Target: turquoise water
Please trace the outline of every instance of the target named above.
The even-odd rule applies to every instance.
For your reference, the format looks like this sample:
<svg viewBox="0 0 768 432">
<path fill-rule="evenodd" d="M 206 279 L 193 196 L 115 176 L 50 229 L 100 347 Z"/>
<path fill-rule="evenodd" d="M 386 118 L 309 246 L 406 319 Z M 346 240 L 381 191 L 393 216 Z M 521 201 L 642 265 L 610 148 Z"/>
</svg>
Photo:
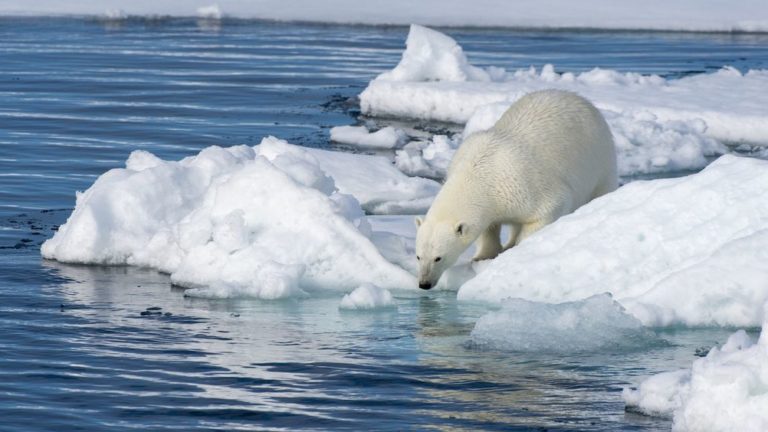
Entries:
<svg viewBox="0 0 768 432">
<path fill-rule="evenodd" d="M 38 246 L 65 220 L 74 204 L 74 191 L 86 189 L 102 171 L 122 165 L 131 150 L 146 149 L 164 158 L 179 159 L 210 145 L 255 144 L 268 134 L 311 147 L 328 147 L 328 127 L 355 122 L 359 113 L 354 98 L 372 77 L 397 63 L 407 31 L 402 27 L 316 26 L 245 21 L 203 22 L 182 19 L 136 20 L 118 23 L 83 19 L 1 18 L 0 23 L 0 346 L 0 409 L 4 430 L 145 430 L 332 429 L 666 430 L 670 421 L 625 413 L 620 388 L 651 373 L 690 365 L 696 351 L 724 341 L 733 329 L 656 329 L 670 344 L 616 352 L 553 356 L 476 350 L 466 343 L 473 324 L 485 309 L 477 305 L 457 303 L 451 293 L 423 292 L 397 298 L 398 310 L 373 313 L 340 313 L 336 297 L 270 302 L 251 300 L 212 301 L 187 299 L 166 275 L 138 268 L 65 265 L 41 260 Z M 596 66 L 675 77 L 715 70 L 726 64 L 742 69 L 768 68 L 768 36 L 664 33 L 550 32 L 450 29 L 475 64 L 514 68 L 554 63 L 560 71 L 582 71 Z"/>
</svg>

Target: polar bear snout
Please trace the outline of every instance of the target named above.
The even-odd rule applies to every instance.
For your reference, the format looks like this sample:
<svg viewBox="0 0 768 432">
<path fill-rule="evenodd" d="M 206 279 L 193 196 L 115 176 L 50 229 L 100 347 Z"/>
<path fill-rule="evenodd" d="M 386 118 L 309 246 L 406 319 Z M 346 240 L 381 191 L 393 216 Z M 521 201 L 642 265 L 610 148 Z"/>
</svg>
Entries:
<svg viewBox="0 0 768 432">
<path fill-rule="evenodd" d="M 428 290 L 432 288 L 432 283 L 427 281 L 428 282 L 421 282 L 420 280 L 419 284 L 419 288 L 426 290 Z"/>
</svg>

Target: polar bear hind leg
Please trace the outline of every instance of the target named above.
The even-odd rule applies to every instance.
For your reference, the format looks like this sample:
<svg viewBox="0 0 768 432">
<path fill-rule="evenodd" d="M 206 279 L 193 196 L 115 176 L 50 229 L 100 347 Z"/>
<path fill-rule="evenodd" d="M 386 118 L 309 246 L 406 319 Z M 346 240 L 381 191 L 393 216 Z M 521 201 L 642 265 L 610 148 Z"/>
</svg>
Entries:
<svg viewBox="0 0 768 432">
<path fill-rule="evenodd" d="M 510 224 L 506 226 L 508 226 L 509 230 L 509 236 L 507 242 L 504 244 L 502 252 L 515 246 L 517 242 L 517 237 L 519 236 L 521 229 L 521 224 Z"/>
</svg>

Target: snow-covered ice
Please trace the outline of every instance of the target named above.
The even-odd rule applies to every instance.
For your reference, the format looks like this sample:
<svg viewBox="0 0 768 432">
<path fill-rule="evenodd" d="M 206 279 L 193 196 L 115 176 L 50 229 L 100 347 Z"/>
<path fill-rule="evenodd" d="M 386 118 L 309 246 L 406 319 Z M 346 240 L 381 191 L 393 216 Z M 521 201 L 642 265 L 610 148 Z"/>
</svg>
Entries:
<svg viewBox="0 0 768 432">
<path fill-rule="evenodd" d="M 482 69 L 471 65 L 460 46 L 445 34 L 415 24 L 409 33 L 402 59 L 396 68 L 378 75 L 359 96 L 363 113 L 376 116 L 399 117 L 466 124 L 463 136 L 475 131 L 489 128 L 513 102 L 529 92 L 550 88 L 574 91 L 590 99 L 603 113 L 615 136 L 620 174 L 627 175 L 698 169 L 706 165 L 709 157 L 726 153 L 725 144 L 747 143 L 768 145 L 768 80 L 768 70 L 752 70 L 744 74 L 727 66 L 713 73 L 691 76 L 675 80 L 598 68 L 578 74 L 556 72 L 552 65 L 509 72 L 496 67 Z M 408 172 L 429 173 L 427 158 L 411 152 L 402 164 Z"/>
<path fill-rule="evenodd" d="M 388 126 L 371 133 L 365 126 L 339 126 L 331 128 L 330 135 L 330 139 L 335 142 L 362 148 L 383 149 L 392 149 L 405 143 L 407 136 L 403 130 Z"/>
<path fill-rule="evenodd" d="M 350 293 L 345 295 L 340 302 L 339 308 L 343 310 L 361 310 L 384 309 L 396 307 L 392 294 L 387 290 L 371 284 L 364 284 L 354 290 Z"/>
<path fill-rule="evenodd" d="M 658 345 L 661 341 L 654 333 L 647 329 L 635 318 L 625 312 L 621 306 L 613 300 L 609 294 L 600 294 L 580 301 L 550 304 L 519 299 L 510 299 L 503 302 L 501 310 L 489 312 L 478 320 L 471 334 L 471 345 L 478 348 L 524 352 L 563 352 L 567 353 L 597 351 L 607 352 L 621 350 L 647 349 L 648 345 Z"/>
<path fill-rule="evenodd" d="M 400 172 L 387 158 L 380 156 L 363 155 L 314 149 L 297 146 L 275 138 L 269 137 L 263 140 L 256 150 L 258 154 L 272 160 L 284 154 L 310 160 L 331 177 L 341 193 L 354 196 L 360 203 L 366 212 L 377 214 L 417 214 L 426 212 L 440 187 L 439 183 L 425 178 L 409 177 Z"/>
<path fill-rule="evenodd" d="M 768 13 L 762 0 L 742 0 L 735 2 L 724 0 L 676 0 L 672 1 L 648 0 L 641 2 L 618 2 L 607 0 L 589 0 L 576 3 L 565 0 L 552 0 L 544 3 L 532 0 L 505 1 L 501 0 L 425 0 L 417 2 L 398 0 L 384 2 L 353 0 L 336 0 L 332 2 L 320 2 L 309 0 L 296 0 L 289 2 L 274 0 L 245 1 L 241 0 L 218 0 L 214 6 L 230 17 L 313 22 L 380 24 L 409 24 L 415 21 L 430 25 L 449 26 L 544 28 L 631 29 L 698 31 L 768 31 Z M 39 0 L 32 2 L 16 0 L 0 0 L 0 14 L 77 15 L 100 15 L 106 10 L 122 9 L 129 15 L 146 15 L 194 16 L 196 10 L 207 3 L 195 0 L 165 0 L 161 2 L 146 0 L 119 0 L 79 1 Z"/>
<path fill-rule="evenodd" d="M 755 344 L 743 330 L 734 333 L 722 347 L 713 347 L 705 358 L 695 360 L 690 369 L 662 373 L 646 378 L 636 389 L 624 388 L 622 395 L 628 408 L 646 414 L 673 418 L 673 431 L 720 431 L 759 432 L 768 430 L 768 303 L 760 340 Z"/>
<path fill-rule="evenodd" d="M 768 161 L 725 155 L 699 173 L 681 178 L 633 182 L 591 202 L 541 230 L 495 259 L 482 272 L 462 286 L 458 294 L 458 299 L 493 302 L 512 297 L 554 303 L 579 300 L 598 293 L 609 292 L 633 315 L 646 325 L 685 325 L 756 326 L 762 323 L 762 306 L 768 299 L 768 248 L 768 201 L 762 199 L 768 187 Z"/>
<path fill-rule="evenodd" d="M 78 194 L 75 210 L 58 232 L 42 246 L 43 257 L 65 262 L 99 264 L 127 264 L 154 268 L 170 274 L 174 283 L 191 288 L 189 295 L 209 297 L 245 296 L 263 298 L 278 298 L 305 295 L 315 290 L 349 290 L 364 283 L 372 283 L 383 288 L 407 289 L 416 285 L 412 275 L 383 257 L 368 237 L 372 232 L 355 197 L 337 190 L 334 179 L 325 172 L 319 159 L 300 148 L 272 138 L 268 138 L 258 147 L 237 146 L 229 148 L 211 147 L 181 161 L 164 161 L 147 152 L 134 151 L 123 169 L 113 169 L 99 177 L 87 191 Z"/>
</svg>

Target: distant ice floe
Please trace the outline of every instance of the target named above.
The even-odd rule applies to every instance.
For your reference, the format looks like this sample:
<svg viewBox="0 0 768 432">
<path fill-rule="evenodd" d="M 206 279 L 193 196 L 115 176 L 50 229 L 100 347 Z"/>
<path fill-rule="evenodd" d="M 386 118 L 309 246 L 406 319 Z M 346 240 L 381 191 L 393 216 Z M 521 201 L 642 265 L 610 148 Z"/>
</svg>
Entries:
<svg viewBox="0 0 768 432">
<path fill-rule="evenodd" d="M 392 294 L 387 290 L 371 284 L 364 284 L 354 290 L 350 293 L 345 295 L 340 302 L 339 308 L 343 310 L 367 310 L 390 309 L 396 307 Z"/>
<path fill-rule="evenodd" d="M 199 18 L 213 20 L 220 20 L 223 18 L 223 14 L 218 4 L 213 4 L 211 5 L 197 8 L 197 15 Z"/>
<path fill-rule="evenodd" d="M 624 388 L 622 395 L 628 409 L 654 416 L 673 417 L 673 431 L 727 431 L 760 432 L 768 429 L 768 309 L 761 336 L 756 344 L 743 330 L 734 333 L 722 347 L 713 347 L 706 357 L 694 361 L 690 369 L 661 373 L 647 378 L 636 388 Z"/>
<path fill-rule="evenodd" d="M 753 70 L 744 74 L 728 66 L 716 72 L 674 80 L 597 68 L 583 73 L 557 73 L 552 65 L 509 72 L 495 67 L 479 68 L 470 64 L 460 46 L 445 34 L 420 26 L 412 25 L 401 61 L 395 68 L 380 75 L 370 83 L 360 96 L 362 111 L 368 115 L 409 118 L 465 124 L 464 137 L 473 132 L 491 127 L 511 104 L 529 92 L 550 88 L 574 91 L 588 98 L 603 112 L 615 136 L 620 176 L 701 169 L 709 159 L 727 152 L 725 144 L 749 143 L 768 145 L 768 80 L 768 70 Z M 430 158 L 416 149 L 401 153 L 399 165 L 406 172 L 432 174 L 441 172 L 439 166 L 431 166 Z M 440 159 L 450 159 L 452 148 L 444 148 L 448 153 Z"/>
<path fill-rule="evenodd" d="M 269 299 L 302 296 L 317 290 L 350 290 L 367 282 L 385 288 L 407 289 L 415 286 L 415 278 L 401 267 L 387 261 L 369 238 L 371 232 L 358 199 L 340 190 L 323 163 L 345 165 L 333 157 L 355 156 L 358 169 L 367 170 L 367 181 L 388 185 L 396 195 L 402 185 L 409 194 L 410 180 L 390 165 L 386 171 L 378 158 L 317 151 L 313 153 L 273 138 L 266 138 L 260 146 L 210 147 L 179 162 L 162 160 L 145 151 L 133 151 L 124 169 L 113 169 L 104 174 L 84 193 L 78 193 L 75 210 L 58 232 L 42 246 L 43 257 L 64 262 L 96 264 L 127 264 L 154 268 L 169 273 L 174 283 L 191 288 L 187 295 L 212 298 L 252 297 Z M 358 186 L 368 191 L 377 189 L 364 184 Z"/>
<path fill-rule="evenodd" d="M 768 161 L 725 155 L 697 174 L 681 178 L 633 182 L 591 202 L 538 232 L 492 261 L 482 272 L 462 286 L 458 294 L 460 300 L 499 302 L 509 297 L 546 302 L 574 301 L 599 293 L 608 292 L 643 324 L 653 326 L 682 325 L 757 326 L 763 322 L 762 305 L 768 301 L 768 248 L 768 201 L 761 199 L 768 187 Z"/>
<path fill-rule="evenodd" d="M 501 310 L 487 313 L 478 320 L 470 336 L 471 344 L 474 348 L 529 352 L 564 353 L 603 351 L 608 352 L 627 350 L 647 349 L 649 345 L 658 345 L 663 341 L 643 326 L 640 321 L 630 315 L 608 294 L 599 294 L 580 301 L 550 304 L 519 299 L 510 299 L 503 302 Z"/>
<path fill-rule="evenodd" d="M 239 18 L 310 22 L 388 25 L 406 25 L 416 21 L 429 25 L 486 27 L 654 30 L 741 32 L 768 32 L 768 14 L 761 0 L 742 0 L 735 2 L 724 0 L 708 0 L 705 6 L 694 0 L 619 2 L 607 0 L 590 0 L 577 3 L 565 0 L 552 0 L 544 3 L 533 0 L 519 0 L 512 2 L 501 0 L 424 0 L 417 2 L 398 0 L 386 2 L 351 0 L 336 0 L 330 3 L 310 0 L 294 0 L 289 2 L 277 0 L 244 1 L 240 0 L 218 0 L 217 4 L 231 16 Z M 132 16 L 193 16 L 195 10 L 205 3 L 198 0 L 101 0 L 97 2 L 49 0 L 24 1 L 18 0 L 0 1 L 0 14 L 81 15 L 99 14 L 103 9 L 123 9 Z"/>
<path fill-rule="evenodd" d="M 335 142 L 362 148 L 383 149 L 392 149 L 405 143 L 407 139 L 407 135 L 403 130 L 388 126 L 374 132 L 370 132 L 365 126 L 339 126 L 333 127 L 330 131 L 330 139 Z"/>
</svg>

